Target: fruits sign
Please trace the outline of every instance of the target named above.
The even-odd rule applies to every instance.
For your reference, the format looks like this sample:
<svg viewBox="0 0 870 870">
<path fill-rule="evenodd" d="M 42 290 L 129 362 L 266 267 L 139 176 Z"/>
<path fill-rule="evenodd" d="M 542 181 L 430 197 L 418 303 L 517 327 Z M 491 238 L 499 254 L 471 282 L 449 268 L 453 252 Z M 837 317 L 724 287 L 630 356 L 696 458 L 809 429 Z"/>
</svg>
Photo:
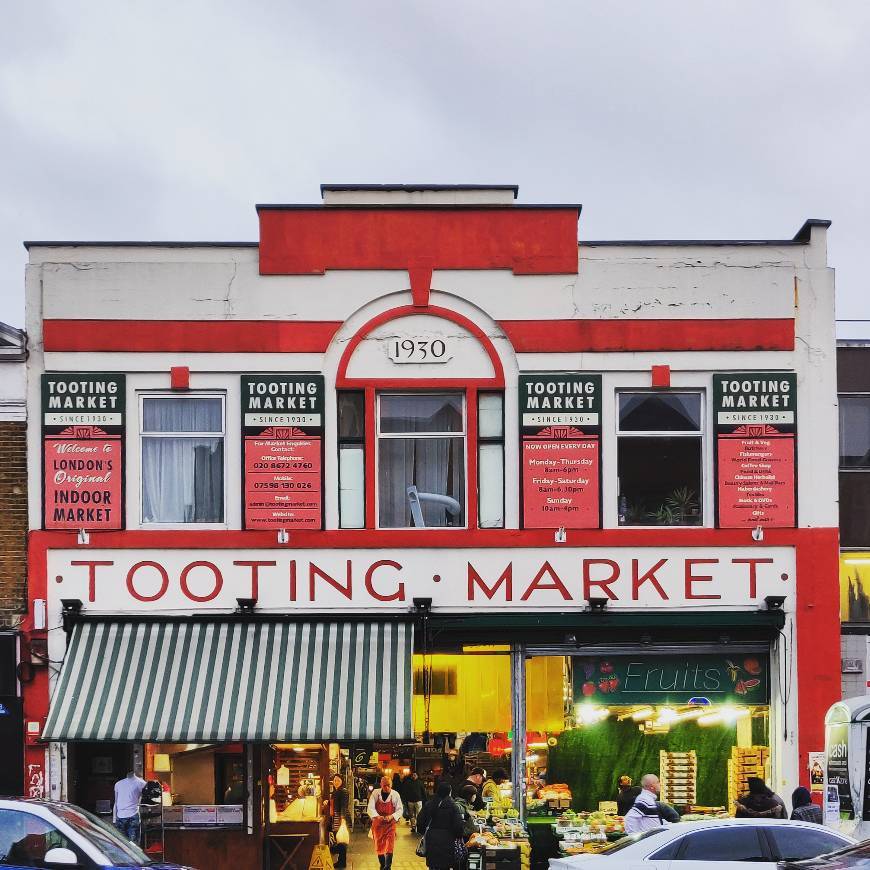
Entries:
<svg viewBox="0 0 870 870">
<path fill-rule="evenodd" d="M 522 475 L 523 521 L 524 528 L 563 528 L 582 529 L 600 527 L 600 444 L 601 422 L 601 375 L 582 373 L 520 375 L 519 380 L 519 399 Z"/>
<path fill-rule="evenodd" d="M 795 373 L 742 373 L 713 375 L 714 418 L 716 438 L 717 496 L 717 524 L 721 528 L 762 527 L 794 527 L 796 523 L 796 413 L 797 387 Z"/>
<path fill-rule="evenodd" d="M 244 497 L 245 528 L 300 528 L 316 530 L 322 528 L 322 451 L 324 380 L 319 374 L 241 376 L 241 389 L 243 438 Z"/>
<path fill-rule="evenodd" d="M 573 682 L 575 703 L 586 700 L 596 703 L 618 705 L 651 704 L 686 704 L 695 699 L 705 698 L 712 703 L 769 704 L 768 660 L 764 653 L 733 653 L 726 656 L 711 654 L 676 656 L 621 656 L 590 658 L 573 657 Z"/>
</svg>

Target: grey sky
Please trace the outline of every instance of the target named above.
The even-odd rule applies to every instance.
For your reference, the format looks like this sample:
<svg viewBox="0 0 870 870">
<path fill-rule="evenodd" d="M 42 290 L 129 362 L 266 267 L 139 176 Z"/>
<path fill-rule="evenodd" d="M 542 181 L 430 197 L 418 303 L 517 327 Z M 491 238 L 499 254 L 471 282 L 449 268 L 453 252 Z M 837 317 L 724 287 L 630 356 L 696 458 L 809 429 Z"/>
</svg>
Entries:
<svg viewBox="0 0 870 870">
<path fill-rule="evenodd" d="M 688 0 L 481 2 L 474 0 L 331 2 L 254 2 L 5 1 L 0 12 L 0 320 L 23 324 L 23 239 L 102 239 L 256 240 L 255 201 L 317 202 L 319 182 L 517 182 L 522 202 L 583 202 L 580 238 L 789 238 L 808 216 L 833 219 L 828 257 L 838 273 L 839 318 L 870 317 L 863 264 L 870 227 L 870 50 L 870 4 L 863 0 Z"/>
</svg>

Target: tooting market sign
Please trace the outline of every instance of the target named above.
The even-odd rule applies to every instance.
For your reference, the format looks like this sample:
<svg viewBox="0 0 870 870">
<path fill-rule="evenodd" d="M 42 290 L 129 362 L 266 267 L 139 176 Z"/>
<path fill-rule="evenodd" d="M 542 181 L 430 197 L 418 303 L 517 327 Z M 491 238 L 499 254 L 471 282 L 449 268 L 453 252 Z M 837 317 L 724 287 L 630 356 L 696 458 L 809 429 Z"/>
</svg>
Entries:
<svg viewBox="0 0 870 870">
<path fill-rule="evenodd" d="M 606 598 L 613 608 L 757 608 L 767 595 L 790 595 L 794 589 L 795 559 L 793 548 L 662 548 L 497 549 L 313 550 L 55 550 L 48 553 L 48 576 L 55 606 L 63 598 L 79 598 L 90 612 L 193 613 L 212 610 L 234 611 L 237 598 L 256 598 L 259 612 L 408 610 L 415 597 L 431 597 L 435 608 L 446 610 L 566 610 L 586 608 L 589 597 Z"/>
</svg>

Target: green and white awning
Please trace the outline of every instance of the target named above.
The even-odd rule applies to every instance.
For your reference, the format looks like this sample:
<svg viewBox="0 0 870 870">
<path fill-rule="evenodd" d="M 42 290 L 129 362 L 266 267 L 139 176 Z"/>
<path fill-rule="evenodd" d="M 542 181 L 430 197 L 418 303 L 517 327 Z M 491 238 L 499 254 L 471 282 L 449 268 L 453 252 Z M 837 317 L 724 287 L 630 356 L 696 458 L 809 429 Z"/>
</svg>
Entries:
<svg viewBox="0 0 870 870">
<path fill-rule="evenodd" d="M 230 620 L 209 622 L 163 622 L 85 621 L 75 624 L 42 736 L 48 740 L 110 740 L 168 742 L 383 740 L 411 738 L 411 683 L 412 625 L 399 622 L 279 622 Z"/>
</svg>

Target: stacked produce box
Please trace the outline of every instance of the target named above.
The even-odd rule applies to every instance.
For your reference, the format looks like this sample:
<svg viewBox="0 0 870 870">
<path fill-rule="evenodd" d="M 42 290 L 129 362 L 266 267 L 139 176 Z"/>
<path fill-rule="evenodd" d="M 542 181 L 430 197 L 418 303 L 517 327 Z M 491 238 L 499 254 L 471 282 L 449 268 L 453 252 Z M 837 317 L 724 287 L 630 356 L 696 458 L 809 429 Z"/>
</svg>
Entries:
<svg viewBox="0 0 870 870">
<path fill-rule="evenodd" d="M 733 747 L 728 765 L 728 807 L 731 815 L 735 814 L 735 803 L 737 799 L 748 792 L 748 777 L 757 777 L 767 781 L 768 775 L 769 747 L 753 746 L 751 747 Z"/>
<path fill-rule="evenodd" d="M 697 756 L 694 750 L 687 752 L 670 752 L 664 750 L 660 751 L 660 763 L 661 801 L 676 806 L 687 806 L 696 804 L 697 776 Z"/>
</svg>

